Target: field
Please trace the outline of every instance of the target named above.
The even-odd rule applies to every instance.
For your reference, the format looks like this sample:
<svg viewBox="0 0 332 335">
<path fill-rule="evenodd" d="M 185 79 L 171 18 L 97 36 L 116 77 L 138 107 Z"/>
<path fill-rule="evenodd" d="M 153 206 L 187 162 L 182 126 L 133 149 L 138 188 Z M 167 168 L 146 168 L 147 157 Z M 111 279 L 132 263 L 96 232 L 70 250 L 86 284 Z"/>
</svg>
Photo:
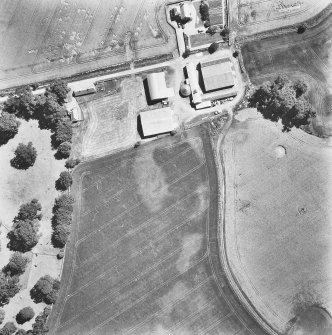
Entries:
<svg viewBox="0 0 332 335">
<path fill-rule="evenodd" d="M 261 314 L 277 329 L 284 331 L 289 320 L 294 316 L 293 312 L 300 297 L 312 297 L 311 301 L 323 304 L 331 313 L 332 309 L 332 253 L 330 220 L 331 216 L 331 175 L 330 171 L 332 148 L 322 140 L 296 129 L 288 133 L 284 133 L 270 121 L 255 118 L 235 123 L 226 137 L 222 151 L 226 175 L 226 203 L 225 232 L 228 257 L 234 275 L 245 294 Z"/>
<path fill-rule="evenodd" d="M 264 334 L 237 302 L 224 279 L 219 258 L 217 239 L 217 185 L 210 143 L 204 130 L 186 133 L 184 137 L 168 137 L 143 146 L 83 164 L 75 172 L 74 194 L 76 194 L 75 222 L 66 254 L 60 297 L 53 309 L 50 324 L 52 335 L 79 334 L 231 334 Z M 208 153 L 209 161 L 204 157 Z"/>
<path fill-rule="evenodd" d="M 316 111 L 318 116 L 314 121 L 310 130 L 314 134 L 332 136 L 332 87 L 331 78 L 332 65 L 331 61 L 332 57 L 332 14 L 315 28 L 309 30 L 302 35 L 293 33 L 276 37 L 272 37 L 261 40 L 248 43 L 242 48 L 245 66 L 251 80 L 255 85 L 260 84 L 266 80 L 272 80 L 276 77 L 277 73 L 283 72 L 288 74 L 291 78 L 295 79 L 302 77 L 307 80 L 310 87 L 309 94 L 309 98 Z"/>
<path fill-rule="evenodd" d="M 317 14 L 330 4 L 330 0 L 321 0 L 314 2 L 310 0 L 280 0 L 276 1 L 272 0 L 236 0 L 232 1 L 229 1 L 230 14 L 229 16 L 232 29 L 237 31 L 238 35 L 248 35 L 285 26 L 299 23 L 311 18 Z"/>
<path fill-rule="evenodd" d="M 173 52 L 176 48 L 175 34 L 166 22 L 163 1 L 153 0 L 146 1 L 118 0 L 107 1 L 97 0 L 92 1 L 84 0 L 73 1 L 63 0 L 30 0 L 26 1 L 14 0 L 5 0 L 0 2 L 0 39 L 2 47 L 0 54 L 0 89 L 34 81 L 39 81 L 59 76 L 66 76 L 81 72 L 88 71 L 124 62 Z"/>
</svg>

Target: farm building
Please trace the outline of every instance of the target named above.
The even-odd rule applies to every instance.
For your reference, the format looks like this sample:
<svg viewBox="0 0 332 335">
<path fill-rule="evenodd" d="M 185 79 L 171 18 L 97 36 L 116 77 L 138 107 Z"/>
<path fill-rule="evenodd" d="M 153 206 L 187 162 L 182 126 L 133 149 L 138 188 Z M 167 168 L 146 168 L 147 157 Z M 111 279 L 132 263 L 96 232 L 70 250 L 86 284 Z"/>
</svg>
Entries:
<svg viewBox="0 0 332 335">
<path fill-rule="evenodd" d="M 224 59 L 220 59 L 209 61 L 204 61 L 200 63 L 201 67 L 201 72 L 203 80 L 205 91 L 210 92 L 208 91 L 213 91 L 221 89 L 233 87 L 235 84 L 233 69 L 232 63 L 228 57 Z"/>
<path fill-rule="evenodd" d="M 80 88 L 74 89 L 73 92 L 73 96 L 76 97 L 91 94 L 96 93 L 96 88 L 94 84 L 88 84 L 90 85 Z"/>
<path fill-rule="evenodd" d="M 190 62 L 191 63 L 186 64 L 186 70 L 190 87 L 191 89 L 193 103 L 196 105 L 202 102 L 201 91 L 198 80 L 198 73 L 196 69 L 194 64 Z"/>
<path fill-rule="evenodd" d="M 170 132 L 176 129 L 177 123 L 174 117 L 173 111 L 169 106 L 164 108 L 151 110 L 140 113 L 140 117 L 143 133 L 145 137 Z"/>
<path fill-rule="evenodd" d="M 174 92 L 173 88 L 169 88 L 166 86 L 166 82 L 165 73 L 163 72 L 159 72 L 157 73 L 152 73 L 147 75 L 147 79 L 149 90 L 151 100 L 153 101 L 166 99 L 170 97 L 174 96 Z"/>
<path fill-rule="evenodd" d="M 84 121 L 84 116 L 82 111 L 76 99 L 72 96 L 72 92 L 69 92 L 67 95 L 67 100 L 66 98 L 65 106 L 67 110 L 67 113 L 70 117 L 72 122 Z"/>
</svg>

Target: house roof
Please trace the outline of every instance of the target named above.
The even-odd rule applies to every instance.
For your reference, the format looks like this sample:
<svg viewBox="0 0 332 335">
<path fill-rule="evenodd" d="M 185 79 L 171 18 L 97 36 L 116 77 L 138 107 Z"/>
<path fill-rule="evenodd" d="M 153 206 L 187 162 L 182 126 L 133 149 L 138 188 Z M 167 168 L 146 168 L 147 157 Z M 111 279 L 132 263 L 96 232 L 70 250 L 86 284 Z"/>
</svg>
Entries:
<svg viewBox="0 0 332 335">
<path fill-rule="evenodd" d="M 231 87 L 235 85 L 233 70 L 231 61 L 227 58 L 221 59 L 210 61 L 201 62 L 201 71 L 204 83 L 205 91 L 211 91 L 228 87 Z"/>
<path fill-rule="evenodd" d="M 160 100 L 174 96 L 174 92 L 173 88 L 168 88 L 166 85 L 165 73 L 163 72 L 160 72 L 156 73 L 152 73 L 147 75 L 147 79 L 149 90 L 151 100 Z"/>
<path fill-rule="evenodd" d="M 164 133 L 174 131 L 177 126 L 174 116 L 173 110 L 169 107 L 163 107 L 165 108 L 156 109 L 143 112 L 140 113 L 141 122 L 144 136 L 150 136 Z"/>
</svg>

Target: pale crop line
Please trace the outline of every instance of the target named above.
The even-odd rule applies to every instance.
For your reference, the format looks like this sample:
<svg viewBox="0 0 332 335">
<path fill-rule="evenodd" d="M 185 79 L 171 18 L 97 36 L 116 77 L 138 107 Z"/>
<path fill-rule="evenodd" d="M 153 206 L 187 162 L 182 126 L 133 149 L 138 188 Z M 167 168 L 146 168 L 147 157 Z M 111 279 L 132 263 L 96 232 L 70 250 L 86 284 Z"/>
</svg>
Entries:
<svg viewBox="0 0 332 335">
<path fill-rule="evenodd" d="M 101 249 L 97 254 L 96 252 L 93 256 L 81 263 L 76 267 L 79 268 L 83 266 L 88 263 L 96 257 L 98 256 L 106 250 L 110 249 L 114 247 L 120 243 L 121 241 L 139 231 L 161 216 L 165 216 L 163 215 L 168 212 L 177 206 L 184 201 L 185 201 L 196 193 L 197 193 L 197 190 L 194 190 L 193 192 L 187 195 L 170 206 L 166 208 L 165 209 L 164 211 L 160 212 L 156 215 L 147 220 L 140 225 L 127 232 L 127 233 L 123 235 L 111 245 L 107 246 L 108 247 Z"/>
<path fill-rule="evenodd" d="M 94 231 L 80 239 L 75 243 L 75 247 L 77 248 L 79 244 L 80 244 L 87 239 L 94 235 L 101 230 L 105 228 L 111 224 L 115 221 L 132 211 L 134 209 L 138 207 L 142 204 L 142 202 L 138 202 L 138 203 L 132 206 L 120 214 L 115 217 L 110 221 L 106 222 L 105 224 L 101 225 L 97 231 Z M 167 184 L 163 187 L 160 189 L 162 190 L 166 189 L 179 181 L 184 178 L 188 176 L 192 173 L 201 168 L 205 163 L 206 162 L 202 163 L 189 170 L 185 173 L 172 181 L 172 182 Z"/>
<path fill-rule="evenodd" d="M 188 272 L 188 270 L 195 266 L 204 259 L 205 255 L 204 255 L 200 261 L 196 264 L 195 264 L 185 272 L 178 275 L 165 282 L 164 284 L 149 292 L 133 303 L 123 310 L 119 312 L 113 316 L 107 319 L 96 327 L 90 330 L 90 332 L 86 334 L 88 335 L 92 335 L 95 330 L 99 329 L 109 322 L 109 321 L 114 320 L 114 319 L 130 309 L 154 293 L 159 291 L 162 288 L 167 285 L 173 280 L 187 272 Z M 207 277 L 204 281 L 200 282 L 196 287 L 188 291 L 183 297 L 184 299 L 188 296 L 194 291 L 205 284 L 210 280 L 210 277 Z M 174 304 L 175 303 L 171 303 L 167 305 L 165 306 L 168 307 Z"/>
<path fill-rule="evenodd" d="M 146 245 L 144 247 L 136 249 L 136 250 L 132 255 L 132 256 L 119 264 L 118 264 L 114 266 L 109 270 L 104 272 L 98 276 L 93 278 L 95 279 L 93 280 L 88 282 L 81 286 L 75 291 L 68 295 L 67 296 L 68 298 L 73 296 L 75 295 L 81 290 L 91 285 L 98 280 L 113 270 L 113 268 L 117 268 L 122 264 L 124 264 L 133 258 L 137 256 L 145 250 L 151 247 L 151 245 Z M 188 219 L 184 221 L 180 224 L 167 231 L 163 234 L 158 237 L 157 239 L 153 240 L 153 243 L 160 241 L 173 232 L 177 230 L 191 221 L 192 221 L 192 218 L 188 218 Z M 207 208 L 206 206 L 203 210 L 199 210 L 193 213 L 193 215 L 197 215 L 198 216 L 204 212 Z M 149 239 L 153 238 L 156 235 L 161 234 L 158 231 L 152 235 Z"/>
<path fill-rule="evenodd" d="M 197 265 L 206 257 L 206 253 L 184 272 L 171 277 L 162 285 L 147 293 L 133 303 L 127 308 L 121 312 L 117 313 L 110 318 L 107 319 L 105 323 L 109 321 L 109 320 L 118 316 L 125 311 L 129 309 L 139 302 L 143 299 L 149 296 L 152 292 L 156 291 L 165 286 L 170 282 L 184 274 Z M 183 245 L 175 250 L 170 254 L 159 261 L 150 267 L 145 271 L 141 273 L 135 277 L 123 287 L 119 289 L 123 289 L 139 279 L 153 270 L 159 267 L 163 263 L 183 249 Z M 82 312 L 86 312 L 90 310 L 97 306 L 104 301 L 109 299 L 120 291 L 115 291 L 110 294 L 105 296 L 94 304 L 83 310 Z M 78 318 L 82 313 L 76 315 L 71 319 L 60 325 L 58 329 L 62 328 L 70 323 L 74 320 Z M 192 241 L 185 244 L 185 246 L 192 244 Z"/>
</svg>

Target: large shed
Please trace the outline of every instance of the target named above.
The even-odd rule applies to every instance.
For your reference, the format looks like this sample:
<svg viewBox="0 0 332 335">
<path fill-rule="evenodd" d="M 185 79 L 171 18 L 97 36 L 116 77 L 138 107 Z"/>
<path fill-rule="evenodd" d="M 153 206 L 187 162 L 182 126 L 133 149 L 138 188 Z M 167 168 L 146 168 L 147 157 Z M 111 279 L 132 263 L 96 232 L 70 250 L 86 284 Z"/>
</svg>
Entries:
<svg viewBox="0 0 332 335">
<path fill-rule="evenodd" d="M 163 108 L 157 109 L 141 112 L 140 115 L 141 123 L 144 136 L 151 136 L 164 133 L 170 132 L 176 129 L 177 123 L 175 119 L 173 110 L 169 107 L 165 107 Z"/>
<path fill-rule="evenodd" d="M 151 100 L 153 101 L 166 99 L 170 97 L 174 96 L 174 92 L 173 88 L 169 88 L 166 86 L 166 82 L 165 73 L 163 72 L 159 72 L 157 73 L 152 73 L 147 75 L 147 79 L 149 90 Z"/>
<path fill-rule="evenodd" d="M 210 91 L 227 88 L 233 87 L 235 84 L 233 66 L 229 58 L 223 58 L 225 59 L 220 59 L 209 61 L 201 61 L 201 72 L 204 84 L 205 91 L 209 92 Z"/>
</svg>

